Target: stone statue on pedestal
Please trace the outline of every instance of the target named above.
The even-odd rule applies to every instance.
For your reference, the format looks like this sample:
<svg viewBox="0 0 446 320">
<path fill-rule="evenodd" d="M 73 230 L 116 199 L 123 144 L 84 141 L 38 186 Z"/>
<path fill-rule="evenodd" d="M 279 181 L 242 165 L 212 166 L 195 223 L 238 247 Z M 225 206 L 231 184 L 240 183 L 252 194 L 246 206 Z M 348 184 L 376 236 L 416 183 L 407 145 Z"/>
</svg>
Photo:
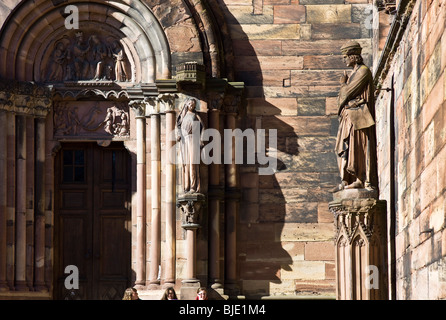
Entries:
<svg viewBox="0 0 446 320">
<path fill-rule="evenodd" d="M 350 41 L 341 48 L 345 64 L 354 69 L 349 77 L 345 72 L 341 79 L 341 86 L 338 98 L 338 106 L 339 126 L 335 148 L 341 180 L 341 184 L 333 189 L 333 201 L 329 203 L 329 210 L 333 213 L 336 230 L 335 241 L 336 285 L 337 299 L 348 300 L 370 300 L 387 299 L 388 295 L 387 280 L 387 239 L 386 200 L 379 200 L 376 152 L 374 89 L 372 74 L 368 67 L 364 65 L 361 55 L 362 48 L 356 41 Z M 373 281 L 368 276 L 371 269 L 373 273 Z"/>
<path fill-rule="evenodd" d="M 203 122 L 195 110 L 197 102 L 195 99 L 188 99 L 184 104 L 177 120 L 178 135 L 177 140 L 180 141 L 180 149 L 182 169 L 182 178 L 184 193 L 200 193 L 200 173 L 199 169 L 200 163 L 201 148 L 203 145 L 201 137 L 205 127 Z"/>
<path fill-rule="evenodd" d="M 335 192 L 345 189 L 361 189 L 365 188 L 371 190 L 378 188 L 376 164 L 376 141 L 375 122 L 374 89 L 372 73 L 364 63 L 361 54 L 362 49 L 359 43 L 351 41 L 344 45 L 341 49 L 346 66 L 354 68 L 349 77 L 346 73 L 340 78 L 341 86 L 338 98 L 338 106 L 339 126 L 335 148 L 335 151 L 338 158 L 338 166 L 342 183 L 331 191 Z"/>
</svg>

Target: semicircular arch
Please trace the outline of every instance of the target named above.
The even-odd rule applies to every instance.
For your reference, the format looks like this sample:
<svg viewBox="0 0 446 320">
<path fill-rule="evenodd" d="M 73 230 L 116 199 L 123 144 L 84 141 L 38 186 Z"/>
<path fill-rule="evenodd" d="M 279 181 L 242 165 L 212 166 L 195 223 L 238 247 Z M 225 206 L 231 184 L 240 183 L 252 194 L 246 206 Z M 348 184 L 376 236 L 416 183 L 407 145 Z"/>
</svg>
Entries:
<svg viewBox="0 0 446 320">
<path fill-rule="evenodd" d="M 45 68 L 47 68 L 52 52 L 58 49 L 54 46 L 65 38 L 72 46 L 76 39 L 76 33 L 86 32 L 90 40 L 94 33 L 101 35 L 101 42 L 108 38 L 118 40 L 131 66 L 132 82 L 152 83 L 157 79 L 171 79 L 171 61 L 169 44 L 166 35 L 154 14 L 145 4 L 138 0 L 91 1 L 79 0 L 68 3 L 62 3 L 54 5 L 51 1 L 38 0 L 34 1 L 33 10 L 29 10 L 28 1 L 24 0 L 14 9 L 0 31 L 0 78 L 28 81 L 46 82 Z M 66 19 L 65 8 L 69 5 L 77 6 L 79 15 L 79 30 L 70 30 L 66 28 Z"/>
</svg>

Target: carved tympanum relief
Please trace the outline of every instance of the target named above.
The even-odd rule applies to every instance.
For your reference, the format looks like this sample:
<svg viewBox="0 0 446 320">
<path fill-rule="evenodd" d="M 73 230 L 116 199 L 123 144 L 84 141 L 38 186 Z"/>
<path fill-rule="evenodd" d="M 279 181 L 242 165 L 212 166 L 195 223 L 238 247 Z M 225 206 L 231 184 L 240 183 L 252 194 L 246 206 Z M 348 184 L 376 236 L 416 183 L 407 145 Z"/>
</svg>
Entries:
<svg viewBox="0 0 446 320">
<path fill-rule="evenodd" d="M 54 133 L 55 137 L 76 137 L 80 136 L 99 137 L 128 137 L 130 133 L 129 113 L 127 104 L 123 103 L 115 103 L 106 101 L 102 102 L 93 101 L 89 102 L 83 102 L 81 107 L 78 102 L 74 101 L 65 102 L 61 101 L 56 103 L 54 107 Z"/>
<path fill-rule="evenodd" d="M 42 72 L 45 81 L 52 82 L 75 81 L 87 81 L 91 80 L 102 81 L 116 81 L 120 82 L 132 80 L 130 63 L 119 39 L 113 36 L 107 36 L 91 31 L 78 31 L 69 35 L 65 35 L 59 39 L 55 41 L 49 53 L 49 58 Z"/>
</svg>

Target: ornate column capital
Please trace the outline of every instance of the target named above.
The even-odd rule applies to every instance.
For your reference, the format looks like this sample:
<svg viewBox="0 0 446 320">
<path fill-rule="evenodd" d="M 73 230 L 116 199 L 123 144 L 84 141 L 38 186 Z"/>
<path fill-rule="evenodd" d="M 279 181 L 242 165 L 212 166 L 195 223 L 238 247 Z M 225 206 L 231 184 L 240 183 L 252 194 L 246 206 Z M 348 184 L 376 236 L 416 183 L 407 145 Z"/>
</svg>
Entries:
<svg viewBox="0 0 446 320">
<path fill-rule="evenodd" d="M 241 96 L 239 95 L 231 95 L 233 94 L 225 96 L 224 101 L 224 105 L 223 107 L 226 114 L 238 114 L 240 110 L 241 102 Z"/>
<path fill-rule="evenodd" d="M 208 105 L 208 109 L 211 111 L 221 111 L 223 108 L 225 93 L 223 92 L 210 92 L 208 95 L 209 101 Z"/>
<path fill-rule="evenodd" d="M 9 92 L 6 92 L 0 91 L 0 110 L 7 112 L 11 112 L 13 109 L 13 104 L 11 100 L 10 101 L 11 95 Z"/>
<path fill-rule="evenodd" d="M 33 83 L 14 81 L 10 81 L 0 80 L 0 109 L 9 112 L 15 113 L 26 116 L 29 115 L 39 117 L 46 117 L 51 107 L 52 101 L 52 95 L 53 87 L 40 86 Z"/>
<path fill-rule="evenodd" d="M 158 95 L 158 99 L 160 103 L 160 111 L 163 112 L 175 112 L 175 100 L 177 97 L 177 95 L 173 93 L 163 93 Z"/>
<path fill-rule="evenodd" d="M 45 118 L 48 114 L 50 110 L 52 103 L 51 99 L 44 97 L 38 97 L 36 98 L 35 98 L 33 103 L 34 105 L 34 115 L 37 117 L 41 118 Z"/>
<path fill-rule="evenodd" d="M 226 94 L 224 100 L 224 111 L 228 114 L 238 114 L 240 111 L 241 106 L 242 102 L 242 97 L 244 89 L 244 83 L 242 82 L 230 82 L 232 83 L 228 83 L 228 88 L 227 86 Z"/>
<path fill-rule="evenodd" d="M 138 118 L 144 118 L 145 116 L 146 104 L 144 100 L 132 100 L 129 102 L 129 106 L 133 111 L 135 113 L 135 117 Z"/>
<path fill-rule="evenodd" d="M 159 100 L 157 96 L 150 96 L 144 98 L 144 101 L 146 105 L 146 111 L 145 115 L 146 117 L 150 117 L 152 115 L 159 114 L 160 112 L 160 105 Z"/>
</svg>

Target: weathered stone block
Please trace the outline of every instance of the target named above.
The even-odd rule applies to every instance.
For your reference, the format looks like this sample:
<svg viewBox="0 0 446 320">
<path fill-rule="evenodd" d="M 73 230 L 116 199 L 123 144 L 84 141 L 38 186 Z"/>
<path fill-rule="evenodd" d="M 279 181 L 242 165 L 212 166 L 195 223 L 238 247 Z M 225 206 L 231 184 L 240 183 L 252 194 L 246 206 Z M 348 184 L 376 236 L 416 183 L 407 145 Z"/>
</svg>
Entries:
<svg viewBox="0 0 446 320">
<path fill-rule="evenodd" d="M 248 24 L 240 25 L 229 25 L 230 32 L 233 39 L 249 39 L 253 40 L 266 39 L 300 39 L 300 24 L 286 24 L 254 25 Z"/>
<path fill-rule="evenodd" d="M 344 0 L 299 0 L 299 3 L 302 5 L 317 5 L 334 4 L 344 4 Z"/>
<path fill-rule="evenodd" d="M 340 55 L 340 49 L 345 42 L 345 40 L 312 40 L 308 41 L 298 40 L 283 40 L 282 45 L 283 55 L 301 55 L 306 56 L 310 55 L 323 56 L 337 54 L 335 55 Z M 364 45 L 363 41 L 360 41 L 362 48 Z M 342 56 L 339 57 L 342 63 Z"/>
<path fill-rule="evenodd" d="M 241 265 L 240 278 L 244 280 L 277 280 L 281 278 L 281 267 L 280 263 L 274 263 L 269 261 L 267 262 L 258 261 L 254 262 L 249 262 L 247 261 Z"/>
<path fill-rule="evenodd" d="M 334 260 L 335 258 L 335 250 L 334 246 L 332 242 L 309 242 L 305 244 L 305 260 L 307 261 L 312 260 L 316 261 L 329 260 Z"/>
<path fill-rule="evenodd" d="M 319 23 L 317 24 L 312 24 L 312 39 L 318 40 L 329 39 L 337 40 L 338 39 L 356 39 L 361 37 L 360 25 L 356 23 L 333 24 L 323 23 Z"/>
<path fill-rule="evenodd" d="M 295 280 L 295 290 L 296 294 L 301 294 L 305 295 L 314 294 L 315 292 L 320 293 L 324 293 L 328 294 L 332 293 L 335 288 L 335 282 L 333 279 L 315 280 L 305 280 L 297 279 L 299 280 Z"/>
<path fill-rule="evenodd" d="M 264 39 L 266 40 L 234 40 L 233 45 L 234 55 L 237 56 L 278 56 L 282 54 L 282 41 L 276 40 Z"/>
<path fill-rule="evenodd" d="M 267 242 L 276 241 L 275 238 L 276 234 L 275 225 L 272 223 L 253 223 L 249 224 L 245 232 L 239 233 L 238 236 L 241 242 L 251 242 L 255 241 L 263 243 Z"/>
<path fill-rule="evenodd" d="M 334 234 L 333 225 L 330 223 L 288 223 L 284 225 L 277 224 L 275 229 L 276 233 L 276 241 L 289 241 L 287 242 L 296 241 L 328 241 L 333 240 Z"/>
<path fill-rule="evenodd" d="M 322 97 L 323 98 L 302 98 L 298 99 L 298 115 L 301 116 L 312 116 L 325 115 L 325 101 L 326 99 Z M 318 72 L 314 72 L 318 74 L 320 73 Z"/>
<path fill-rule="evenodd" d="M 306 17 L 306 11 L 305 6 L 301 5 L 275 5 L 274 8 L 274 23 L 278 24 L 297 23 L 305 23 Z"/>
<path fill-rule="evenodd" d="M 321 261 L 295 261 L 293 265 L 291 265 L 291 271 L 289 268 L 281 270 L 281 279 L 316 279 L 320 280 L 325 279 L 325 263 Z"/>
<path fill-rule="evenodd" d="M 328 203 L 318 203 L 318 222 L 321 223 L 333 223 L 333 215 L 330 211 L 329 212 Z"/>
<path fill-rule="evenodd" d="M 345 65 L 339 52 L 338 48 L 333 48 L 334 53 L 331 55 L 312 55 L 304 56 L 303 61 L 303 69 L 313 70 L 340 69 L 345 70 Z M 337 81 L 332 84 L 339 86 L 339 78 L 337 79 L 331 79 Z"/>
<path fill-rule="evenodd" d="M 281 189 L 287 188 L 298 187 L 304 189 L 317 186 L 319 182 L 319 178 L 320 174 L 316 172 L 279 172 L 275 174 L 276 181 L 275 186 Z"/>
<path fill-rule="evenodd" d="M 296 71 L 292 70 L 291 72 L 292 84 L 295 85 L 303 84 L 312 85 L 333 85 L 335 86 L 339 84 L 339 80 L 344 71 L 337 71 L 329 70 L 325 71 L 317 70 L 302 70 Z"/>
<path fill-rule="evenodd" d="M 248 104 L 247 108 L 248 114 L 255 115 L 297 115 L 297 100 L 294 98 L 255 98 L 253 99 L 248 99 Z"/>
<path fill-rule="evenodd" d="M 306 5 L 307 15 L 307 22 L 313 24 L 329 24 L 348 23 L 352 23 L 352 14 L 351 5 Z"/>
<path fill-rule="evenodd" d="M 271 24 L 274 22 L 273 11 L 273 6 L 263 5 L 261 14 L 253 14 L 254 10 L 252 6 L 228 6 L 228 10 L 233 14 L 228 15 L 228 24 Z"/>
</svg>

